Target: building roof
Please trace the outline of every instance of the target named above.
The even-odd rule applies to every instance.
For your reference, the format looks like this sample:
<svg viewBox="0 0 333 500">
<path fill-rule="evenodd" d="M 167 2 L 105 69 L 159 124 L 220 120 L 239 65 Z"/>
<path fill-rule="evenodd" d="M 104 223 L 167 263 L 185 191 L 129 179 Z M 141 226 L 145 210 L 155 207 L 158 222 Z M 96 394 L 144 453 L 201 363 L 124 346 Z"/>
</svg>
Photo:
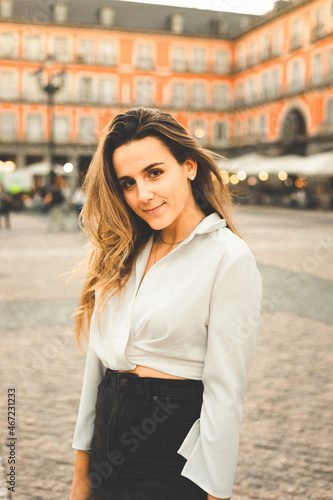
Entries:
<svg viewBox="0 0 333 500">
<path fill-rule="evenodd" d="M 104 7 L 113 7 L 115 14 L 115 22 L 112 28 L 123 28 L 127 30 L 139 30 L 171 32 L 170 25 L 170 14 L 180 14 L 183 18 L 184 25 L 183 34 L 192 35 L 206 35 L 224 38 L 234 34 L 248 26 L 260 16 L 201 9 L 159 5 L 113 0 L 68 0 L 61 2 L 68 4 L 68 20 L 66 24 L 75 25 L 89 25 L 94 26 L 99 25 L 99 8 Z M 52 8 L 56 1 L 34 0 L 14 0 L 14 20 L 29 22 L 36 24 L 53 24 Z M 213 20 L 220 20 L 223 24 L 223 34 L 215 34 L 212 25 Z"/>
</svg>

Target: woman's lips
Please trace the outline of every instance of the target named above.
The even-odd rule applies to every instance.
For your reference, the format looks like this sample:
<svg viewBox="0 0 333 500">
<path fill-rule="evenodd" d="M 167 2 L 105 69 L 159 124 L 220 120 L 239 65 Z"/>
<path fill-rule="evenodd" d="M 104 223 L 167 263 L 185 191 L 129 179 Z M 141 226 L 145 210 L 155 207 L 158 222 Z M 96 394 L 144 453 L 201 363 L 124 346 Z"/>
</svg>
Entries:
<svg viewBox="0 0 333 500">
<path fill-rule="evenodd" d="M 158 212 L 160 208 L 165 204 L 163 202 L 162 204 L 155 208 L 151 210 L 144 210 L 144 212 L 146 212 L 148 214 L 154 214 Z"/>
</svg>

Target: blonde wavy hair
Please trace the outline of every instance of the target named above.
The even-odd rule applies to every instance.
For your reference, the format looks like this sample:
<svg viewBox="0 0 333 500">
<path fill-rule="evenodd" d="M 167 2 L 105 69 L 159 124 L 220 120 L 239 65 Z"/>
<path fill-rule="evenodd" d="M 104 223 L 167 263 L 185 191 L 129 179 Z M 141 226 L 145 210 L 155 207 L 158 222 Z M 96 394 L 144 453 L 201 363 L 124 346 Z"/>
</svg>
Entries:
<svg viewBox="0 0 333 500">
<path fill-rule="evenodd" d="M 194 198 L 200 209 L 207 215 L 216 211 L 225 219 L 230 230 L 240 236 L 231 219 L 232 215 L 231 195 L 222 180 L 215 160 L 221 156 L 199 146 L 197 142 L 178 121 L 166 112 L 150 108 L 136 107 L 115 116 L 104 129 L 101 138 L 86 175 L 83 187 L 86 193 L 86 201 L 80 215 L 80 225 L 90 242 L 90 250 L 84 262 L 86 273 L 79 306 L 76 312 L 75 333 L 78 345 L 81 351 L 81 338 L 82 332 L 87 339 L 92 315 L 95 305 L 95 291 L 99 290 L 98 298 L 96 306 L 99 319 L 108 300 L 117 295 L 118 303 L 131 274 L 136 258 L 152 234 L 154 230 L 131 209 L 125 201 L 113 167 L 113 153 L 120 146 L 152 136 L 162 141 L 176 160 L 181 166 L 188 157 L 197 161 L 197 173 L 195 179 L 191 184 Z"/>
</svg>

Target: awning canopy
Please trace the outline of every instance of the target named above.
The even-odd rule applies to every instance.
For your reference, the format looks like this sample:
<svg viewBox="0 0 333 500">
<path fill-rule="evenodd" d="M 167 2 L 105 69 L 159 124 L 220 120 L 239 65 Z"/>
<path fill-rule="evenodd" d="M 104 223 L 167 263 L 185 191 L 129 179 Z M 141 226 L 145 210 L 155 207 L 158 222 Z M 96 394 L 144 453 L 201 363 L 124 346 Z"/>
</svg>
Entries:
<svg viewBox="0 0 333 500">
<path fill-rule="evenodd" d="M 288 175 L 297 175 L 306 177 L 315 176 L 329 177 L 333 175 L 333 151 L 317 154 L 305 157 L 297 155 L 288 155 L 277 157 L 269 157 L 261 155 L 257 153 L 252 153 L 248 154 L 228 160 L 218 160 L 217 164 L 220 170 L 225 170 L 230 173 L 236 173 L 243 170 L 247 175 L 257 175 L 263 171 L 269 174 L 277 174 L 281 171 L 285 171 Z"/>
</svg>

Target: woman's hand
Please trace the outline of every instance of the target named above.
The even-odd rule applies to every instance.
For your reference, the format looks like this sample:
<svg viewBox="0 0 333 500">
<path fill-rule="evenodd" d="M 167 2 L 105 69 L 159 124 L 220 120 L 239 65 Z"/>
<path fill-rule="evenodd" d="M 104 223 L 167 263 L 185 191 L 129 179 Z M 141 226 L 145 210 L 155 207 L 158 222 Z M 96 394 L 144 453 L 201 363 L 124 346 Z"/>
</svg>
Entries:
<svg viewBox="0 0 333 500">
<path fill-rule="evenodd" d="M 74 466 L 74 476 L 72 484 L 69 500 L 93 500 L 91 480 L 89 474 L 90 454 L 79 450 L 76 451 Z"/>
</svg>

